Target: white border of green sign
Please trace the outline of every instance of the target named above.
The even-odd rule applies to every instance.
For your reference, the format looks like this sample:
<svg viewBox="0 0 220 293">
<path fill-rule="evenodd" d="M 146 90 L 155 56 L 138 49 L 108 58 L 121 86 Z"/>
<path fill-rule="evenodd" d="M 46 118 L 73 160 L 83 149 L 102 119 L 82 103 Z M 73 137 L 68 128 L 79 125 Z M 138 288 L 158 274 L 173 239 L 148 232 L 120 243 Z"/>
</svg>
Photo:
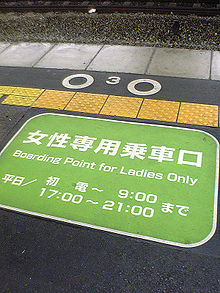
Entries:
<svg viewBox="0 0 220 293">
<path fill-rule="evenodd" d="M 187 131 L 192 131 L 204 133 L 212 138 L 216 143 L 216 148 L 217 152 L 216 159 L 216 163 L 215 190 L 214 197 L 213 220 L 213 225 L 211 231 L 207 237 L 197 243 L 185 244 L 169 241 L 151 237 L 135 234 L 103 227 L 89 224 L 85 223 L 52 216 L 44 214 L 29 211 L 5 205 L 0 204 L 0 208 L 11 210 L 45 218 L 50 218 L 48 219 L 56 220 L 87 227 L 92 228 L 123 235 L 157 242 L 181 247 L 190 248 L 202 245 L 212 238 L 215 232 L 217 224 L 217 214 L 218 196 L 219 174 L 219 143 L 217 139 L 212 135 L 204 131 L 196 129 L 187 128 L 170 126 L 153 124 L 146 124 L 148 125 L 156 127 L 164 128 L 183 129 Z M 109 121 L 117 123 L 121 123 L 141 125 L 139 123 L 133 122 L 104 119 L 89 117 L 68 115 L 55 113 L 45 113 L 34 116 L 27 120 L 11 139 L 9 141 L 0 153 L 1 156 L 3 153 L 11 143 L 25 126 L 28 122 L 37 117 L 41 116 L 50 115 L 70 117 L 74 117 L 78 118 L 96 120 Z"/>
</svg>

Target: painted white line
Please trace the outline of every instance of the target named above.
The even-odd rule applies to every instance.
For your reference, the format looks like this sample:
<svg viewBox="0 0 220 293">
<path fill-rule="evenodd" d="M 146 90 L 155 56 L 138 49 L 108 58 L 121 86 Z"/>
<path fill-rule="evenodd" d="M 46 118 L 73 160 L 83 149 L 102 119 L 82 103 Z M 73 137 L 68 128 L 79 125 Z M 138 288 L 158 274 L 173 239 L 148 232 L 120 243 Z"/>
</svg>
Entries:
<svg viewBox="0 0 220 293">
<path fill-rule="evenodd" d="M 29 182 L 22 185 L 20 186 L 24 186 L 32 183 L 37 181 L 37 179 L 36 179 L 34 180 L 33 180 Z"/>
</svg>

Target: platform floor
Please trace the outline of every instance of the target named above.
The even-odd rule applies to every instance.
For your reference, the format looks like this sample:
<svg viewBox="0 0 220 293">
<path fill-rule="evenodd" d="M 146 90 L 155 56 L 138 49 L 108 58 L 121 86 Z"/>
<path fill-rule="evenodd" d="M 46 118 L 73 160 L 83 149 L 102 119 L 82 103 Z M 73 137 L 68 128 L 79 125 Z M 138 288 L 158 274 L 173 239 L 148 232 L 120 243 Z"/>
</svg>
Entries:
<svg viewBox="0 0 220 293">
<path fill-rule="evenodd" d="M 4 113 L 4 105 L 18 106 L 26 108 L 37 108 L 66 111 L 103 116 L 131 118 L 139 120 L 145 119 L 154 121 L 171 122 L 181 124 L 197 125 L 215 127 L 219 127 L 219 108 L 220 104 L 217 91 L 219 82 L 210 80 L 166 77 L 160 76 L 120 73 L 79 70 L 66 70 L 18 67 L 0 67 L 1 78 L 0 95 L 0 110 Z"/>
<path fill-rule="evenodd" d="M 0 45 L 0 62 L 2 77 L 0 92 L 2 104 L 53 109 L 67 110 L 79 112 L 124 117 L 191 124 L 218 127 L 219 99 L 218 83 L 220 79 L 220 51 L 214 51 L 144 47 L 98 45 L 76 44 L 23 43 L 2 43 Z M 84 94 L 73 90 L 73 94 L 67 94 L 64 86 L 58 87 L 61 81 L 57 80 L 57 85 L 43 84 L 36 83 L 32 86 L 24 81 L 16 88 L 16 77 L 13 77 L 14 83 L 4 77 L 4 67 L 13 68 L 37 68 L 69 70 L 68 75 L 73 70 L 79 70 L 74 74 L 89 74 L 93 75 L 97 72 L 106 73 L 105 80 L 98 78 L 100 85 L 96 82 L 88 88 Z M 142 74 L 135 79 L 149 78 L 153 80 L 158 80 L 174 77 L 180 79 L 169 80 L 168 84 L 162 80 L 161 89 L 158 94 L 150 94 L 148 85 L 148 94 L 132 94 L 137 99 L 128 99 L 130 93 L 127 89 L 120 93 L 120 87 L 127 87 L 129 82 L 128 78 L 120 75 L 125 73 L 134 74 Z M 18 72 L 20 80 L 20 74 L 24 74 L 26 81 L 29 77 L 23 72 Z M 104 84 L 108 84 L 103 93 L 101 88 Z M 89 98 L 89 104 L 86 93 L 94 93 Z M 15 75 L 16 70 L 11 70 L 10 74 Z M 51 94 L 50 90 L 61 90 Z M 205 80 L 210 81 L 210 83 L 201 82 Z M 56 101 L 49 100 L 53 96 Z M 59 95 L 60 101 L 56 100 Z M 38 75 L 38 80 L 42 78 Z"/>
<path fill-rule="evenodd" d="M 220 141 L 219 115 L 220 97 L 219 93 L 220 83 L 220 52 L 144 47 L 120 46 L 105 46 L 78 44 L 20 43 L 0 43 L 0 144 L 1 150 L 13 136 L 29 118 L 42 113 L 54 113 L 140 123 L 153 124 L 201 130 L 210 134 Z M 0 292 L 7 292 L 126 292 L 219 292 L 218 268 L 219 264 L 219 224 L 214 235 L 207 243 L 195 248 L 183 248 L 124 236 L 83 227 L 34 217 L 1 209 L 0 214 Z M 30 170 L 30 174 L 34 174 L 34 170 Z"/>
<path fill-rule="evenodd" d="M 133 73 L 166 76 L 205 79 L 220 80 L 220 51 L 218 51 L 179 49 L 148 47 L 98 45 L 76 44 L 60 44 L 38 43 L 8 43 L 0 42 L 0 66 L 13 66 L 68 69 L 91 70 L 113 72 Z"/>
</svg>

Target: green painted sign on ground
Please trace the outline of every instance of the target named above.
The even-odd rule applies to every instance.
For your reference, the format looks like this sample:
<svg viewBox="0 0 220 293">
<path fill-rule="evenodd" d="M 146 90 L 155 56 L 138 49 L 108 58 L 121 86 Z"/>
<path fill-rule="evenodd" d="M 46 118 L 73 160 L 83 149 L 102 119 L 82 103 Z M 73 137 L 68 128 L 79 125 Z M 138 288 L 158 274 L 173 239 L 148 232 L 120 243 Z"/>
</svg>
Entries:
<svg viewBox="0 0 220 293">
<path fill-rule="evenodd" d="M 99 229 L 184 247 L 192 247 L 200 245 L 208 241 L 215 232 L 216 222 L 218 186 L 218 142 L 214 137 L 207 133 L 197 130 L 164 126 L 113 121 L 53 114 L 46 114 L 33 117 L 27 121 L 2 151 L 0 158 L 0 203 L 1 207 L 69 222 Z"/>
</svg>

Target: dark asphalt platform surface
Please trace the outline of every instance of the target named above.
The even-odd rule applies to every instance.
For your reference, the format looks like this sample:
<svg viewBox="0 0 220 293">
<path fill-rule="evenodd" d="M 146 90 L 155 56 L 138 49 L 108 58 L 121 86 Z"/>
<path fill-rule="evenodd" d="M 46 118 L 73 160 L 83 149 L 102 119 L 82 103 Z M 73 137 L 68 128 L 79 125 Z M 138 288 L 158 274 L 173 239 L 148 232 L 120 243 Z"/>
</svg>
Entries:
<svg viewBox="0 0 220 293">
<path fill-rule="evenodd" d="M 147 75 L 123 73 L 101 72 L 94 71 L 59 69 L 31 68 L 13 67 L 0 67 L 0 81 L 1 85 L 35 88 L 55 89 L 57 90 L 74 91 L 63 86 L 62 83 L 63 79 L 74 74 L 88 74 L 93 76 L 94 80 L 93 84 L 88 87 L 81 89 L 77 89 L 77 92 L 86 92 L 98 94 L 102 94 L 117 95 L 131 97 L 138 97 L 127 90 L 127 85 L 132 81 L 136 79 L 146 78 L 156 80 L 161 83 L 162 88 L 158 93 L 153 95 L 151 98 L 156 99 L 163 99 L 175 101 L 176 100 L 182 102 L 191 102 L 220 105 L 220 98 L 219 89 L 220 81 L 207 80 L 190 78 L 182 78 L 151 75 Z M 120 84 L 112 85 L 107 84 L 106 81 L 110 76 L 116 76 L 120 77 Z M 151 85 L 139 84 L 136 88 L 141 91 L 141 90 L 146 91 L 151 89 Z M 71 84 L 77 84 L 84 83 L 85 79 L 76 78 L 71 81 Z"/>
<path fill-rule="evenodd" d="M 219 255 L 219 227 L 211 239 L 204 245 L 194 248 L 180 248 L 102 231 L 22 214 L 0 209 L 0 292 L 119 292 L 219 292 Z M 162 90 L 152 98 L 176 100 L 181 101 L 220 105 L 219 100 L 216 94 L 219 83 L 214 81 L 148 76 L 148 78 L 156 79 L 162 83 Z M 0 84 L 3 85 L 65 90 L 61 82 L 65 77 L 78 71 L 65 70 L 6 68 L 0 67 Z M 79 113 L 73 112 L 41 109 L 0 104 L 0 136 L 2 148 L 24 123 L 27 119 L 40 113 L 62 113 L 79 116 Z M 118 74 L 124 79 L 119 87 L 108 87 L 103 81 L 115 74 L 93 72 L 94 83 L 90 88 L 81 90 L 85 92 L 132 96 L 126 89 L 127 84 L 133 79 L 142 78 L 141 75 Z M 220 140 L 220 132 L 219 128 L 200 126 L 180 125 L 183 127 L 200 129 L 210 133 Z M 110 117 L 112 119 L 178 126 L 178 124 L 143 120 Z M 101 115 L 84 114 L 80 116 L 102 117 L 109 118 Z"/>
</svg>

